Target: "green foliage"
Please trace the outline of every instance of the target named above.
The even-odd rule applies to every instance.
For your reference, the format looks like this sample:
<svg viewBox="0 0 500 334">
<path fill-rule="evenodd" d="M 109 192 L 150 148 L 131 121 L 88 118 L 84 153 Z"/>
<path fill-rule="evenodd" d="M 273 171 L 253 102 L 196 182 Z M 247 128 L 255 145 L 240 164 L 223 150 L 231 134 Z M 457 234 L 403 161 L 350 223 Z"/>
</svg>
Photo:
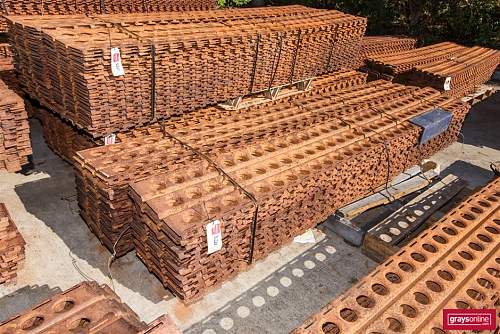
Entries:
<svg viewBox="0 0 500 334">
<path fill-rule="evenodd" d="M 252 0 L 217 0 L 219 7 L 223 8 L 225 7 L 242 6 L 250 2 Z"/>
<path fill-rule="evenodd" d="M 404 34 L 418 37 L 426 43 L 448 40 L 468 45 L 477 44 L 500 49 L 500 0 L 494 0 L 295 0 L 269 0 L 268 4 L 287 4 L 298 3 L 321 8 L 333 8 L 354 14 L 369 17 L 368 34 Z"/>
</svg>

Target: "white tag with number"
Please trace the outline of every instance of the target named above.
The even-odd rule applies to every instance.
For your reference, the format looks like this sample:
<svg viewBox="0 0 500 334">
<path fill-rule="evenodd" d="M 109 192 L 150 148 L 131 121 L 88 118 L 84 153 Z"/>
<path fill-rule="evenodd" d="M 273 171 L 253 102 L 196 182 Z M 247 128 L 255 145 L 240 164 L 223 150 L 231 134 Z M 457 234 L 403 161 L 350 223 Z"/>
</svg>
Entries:
<svg viewBox="0 0 500 334">
<path fill-rule="evenodd" d="M 116 48 L 111 48 L 111 62 L 112 74 L 115 76 L 121 76 L 125 75 L 121 60 L 120 49 L 115 47 Z"/>
<path fill-rule="evenodd" d="M 447 91 L 451 90 L 451 82 L 452 78 L 451 77 L 447 77 L 445 80 L 444 86 L 444 90 Z"/>
<path fill-rule="evenodd" d="M 105 146 L 115 144 L 116 142 L 116 136 L 115 134 L 111 134 L 107 136 L 104 139 L 104 144 Z"/>
<path fill-rule="evenodd" d="M 222 238 L 221 223 L 219 220 L 215 220 L 206 225 L 206 227 L 208 250 L 207 254 L 211 254 L 218 251 L 222 248 Z"/>
</svg>

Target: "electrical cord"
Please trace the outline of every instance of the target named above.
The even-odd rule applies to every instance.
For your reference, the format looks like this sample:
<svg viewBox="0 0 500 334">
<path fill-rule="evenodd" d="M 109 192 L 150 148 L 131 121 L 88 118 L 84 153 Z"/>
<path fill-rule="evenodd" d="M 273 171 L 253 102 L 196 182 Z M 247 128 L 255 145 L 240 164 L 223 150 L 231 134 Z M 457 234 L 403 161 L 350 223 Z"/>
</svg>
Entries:
<svg viewBox="0 0 500 334">
<path fill-rule="evenodd" d="M 88 275 L 79 267 L 77 263 L 77 259 L 73 256 L 71 251 L 68 252 L 68 253 L 72 260 L 72 264 L 76 271 L 87 281 L 97 281 Z"/>
<path fill-rule="evenodd" d="M 117 245 L 122 238 L 125 234 L 131 227 L 129 224 L 121 233 L 115 242 L 113 246 L 113 252 L 109 259 L 107 264 L 108 274 L 113 291 L 115 291 L 114 280 L 111 269 L 113 263 L 116 258 L 117 251 L 116 250 Z"/>
</svg>

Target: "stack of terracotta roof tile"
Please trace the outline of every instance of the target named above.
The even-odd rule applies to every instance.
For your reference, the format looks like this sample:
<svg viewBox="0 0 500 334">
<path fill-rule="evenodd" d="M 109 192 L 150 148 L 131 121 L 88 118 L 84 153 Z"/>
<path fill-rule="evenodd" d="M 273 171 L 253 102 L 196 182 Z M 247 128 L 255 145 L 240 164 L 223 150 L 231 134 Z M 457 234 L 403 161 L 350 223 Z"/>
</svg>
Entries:
<svg viewBox="0 0 500 334">
<path fill-rule="evenodd" d="M 90 148 L 103 145 L 103 140 L 94 138 L 82 131 L 78 129 L 71 124 L 45 108 L 37 105 L 31 101 L 24 101 L 28 110 L 32 110 L 32 112 L 40 121 L 42 126 L 44 138 L 49 148 L 68 162 L 73 163 L 76 152 Z M 316 78 L 316 86 L 325 86 L 334 83 L 330 88 L 341 89 L 346 88 L 356 83 L 360 83 L 364 81 L 364 76 L 360 74 L 353 75 L 353 71 L 342 71 L 335 75 Z M 159 123 L 153 123 L 151 125 L 140 127 L 132 131 L 126 131 L 118 134 L 116 138 L 116 142 L 121 142 L 130 138 L 135 138 L 140 132 L 145 133 L 159 128 Z"/>
<path fill-rule="evenodd" d="M 414 49 L 416 45 L 417 39 L 401 36 L 364 36 L 362 43 L 362 47 L 360 53 L 360 61 L 364 63 L 364 60 L 374 57 L 391 54 L 398 54 L 402 52 Z"/>
<path fill-rule="evenodd" d="M 498 237 L 500 233 L 500 179 L 497 179 L 469 198 L 461 205 L 420 235 L 409 245 L 380 265 L 371 273 L 342 295 L 330 303 L 292 332 L 296 334 L 309 333 L 313 334 L 322 333 L 348 334 L 362 333 L 447 333 L 444 329 L 443 309 L 460 309 L 458 311 L 466 309 L 493 309 L 493 319 L 486 323 L 493 324 L 495 319 L 499 320 L 498 309 L 500 302 L 499 286 L 500 282 L 500 245 Z M 452 326 L 458 323 L 448 323 Z"/>
<path fill-rule="evenodd" d="M 13 172 L 20 171 L 23 165 L 28 164 L 28 158 L 32 153 L 29 132 L 28 116 L 25 108 L 23 99 L 21 98 L 11 90 L 0 80 L 0 171 L 5 170 L 9 172 Z"/>
<path fill-rule="evenodd" d="M 0 43 L 0 71 L 5 71 L 14 69 L 13 61 L 11 48 L 9 44 L 7 43 Z"/>
<path fill-rule="evenodd" d="M 25 257 L 25 242 L 11 218 L 4 203 L 0 203 L 0 284 L 12 281 L 16 277 L 19 266 Z"/>
<path fill-rule="evenodd" d="M 42 107 L 38 107 L 31 104 L 32 108 L 36 109 L 35 113 L 40 121 L 42 126 L 43 134 L 45 141 L 51 150 L 53 151 L 69 163 L 73 163 L 76 152 L 101 145 L 103 144 L 102 140 L 98 140 L 94 138 L 82 131 L 77 129 L 73 125 L 62 119 L 57 115 Z"/>
<path fill-rule="evenodd" d="M 133 246 L 131 226 L 133 210 L 133 204 L 128 194 L 128 184 L 162 172 L 172 170 L 177 162 L 200 160 L 192 154 L 173 145 L 171 140 L 163 139 L 159 124 L 118 135 L 119 144 L 95 148 L 79 152 L 76 159 L 76 177 L 78 200 L 83 218 L 102 243 L 112 250 L 120 235 L 124 234 L 116 246 L 117 255 L 122 255 L 131 250 Z M 165 127 L 182 137 L 188 136 L 190 132 L 204 134 L 203 142 L 197 142 L 197 147 L 208 153 L 224 150 L 229 145 L 234 148 L 242 147 L 247 144 L 265 141 L 268 136 L 282 136 L 288 131 L 293 131 L 306 127 L 313 115 L 302 118 L 306 111 L 290 101 L 321 93 L 335 95 L 336 91 L 359 86 L 365 82 L 366 74 L 344 70 L 315 80 L 311 91 L 294 97 L 279 100 L 245 110 L 227 111 L 213 107 L 170 119 L 164 122 Z M 344 97 L 356 97 L 356 90 Z M 207 125 L 213 123 L 213 135 Z"/>
<path fill-rule="evenodd" d="M 467 49 L 453 57 L 439 61 L 424 65 L 415 66 L 414 70 L 410 72 L 409 80 L 413 83 L 421 85 L 431 86 L 441 90 L 449 91 L 452 96 L 462 97 L 476 90 L 482 84 L 489 80 L 497 67 L 500 63 L 500 51 L 481 47 L 473 47 Z"/>
<path fill-rule="evenodd" d="M 23 94 L 18 81 L 17 75 L 15 74 L 12 53 L 10 45 L 6 43 L 2 43 L 4 44 L 0 44 L 0 78 L 11 90 L 15 91 L 18 95 L 22 96 Z"/>
<path fill-rule="evenodd" d="M 83 14 L 88 15 L 122 13 L 141 13 L 171 11 L 196 10 L 206 10 L 216 8 L 216 0 L 150 0 L 146 1 L 138 0 L 95 0 L 91 1 L 87 0 L 46 0 L 42 1 L 22 0 L 3 0 L 0 15 L 0 32 L 7 31 L 7 25 L 3 15 L 66 15 Z"/>
<path fill-rule="evenodd" d="M 47 145 L 51 150 L 67 162 L 73 164 L 76 152 L 99 146 L 104 145 L 104 140 L 94 138 L 85 132 L 77 128 L 67 121 L 63 119 L 58 115 L 39 105 L 34 100 L 25 100 L 26 110 L 40 121 L 42 128 L 44 138 Z M 117 135 L 115 141 L 120 142 L 134 136 L 133 132 L 127 131 Z M 149 131 L 160 126 L 153 124 L 140 128 L 136 129 L 134 133 L 142 129 L 142 131 Z"/>
<path fill-rule="evenodd" d="M 493 73 L 500 62 L 500 51 L 479 47 L 468 48 L 452 43 L 445 42 L 396 54 L 381 55 L 369 57 L 366 64 L 369 70 L 403 83 L 425 86 L 431 86 L 442 91 L 447 91 L 450 96 L 462 97 L 471 92 L 490 79 Z"/>
<path fill-rule="evenodd" d="M 25 93 L 23 92 L 19 78 L 15 71 L 16 70 L 9 70 L 1 71 L 0 69 L 0 80 L 11 90 L 21 97 L 25 96 Z"/>
<path fill-rule="evenodd" d="M 377 187 L 383 184 L 388 174 L 394 176 L 454 141 L 469 107 L 430 88 L 419 89 L 380 81 L 376 81 L 353 91 L 337 94 L 321 94 L 299 99 L 280 111 L 284 114 L 297 110 L 301 115 L 292 132 L 280 124 L 272 124 L 264 118 L 260 121 L 276 132 L 264 140 L 239 146 L 225 144 L 225 150 L 211 151 L 210 158 L 242 187 L 255 196 L 258 206 L 257 225 L 253 260 L 263 258 L 308 229 L 323 221 L 337 209 L 368 194 Z M 133 237 L 138 255 L 152 272 L 179 297 L 189 302 L 199 298 L 215 287 L 245 269 L 251 253 L 251 235 L 255 203 L 209 163 L 197 156 L 183 160 L 172 160 L 180 155 L 175 150 L 190 150 L 170 142 L 165 150 L 170 166 L 168 171 L 131 184 L 131 196 L 135 203 Z M 440 106 L 453 113 L 453 123 L 447 131 L 423 145 L 419 143 L 421 129 L 410 124 L 408 120 Z M 233 137 L 239 126 L 225 119 L 228 125 L 217 130 L 215 122 L 202 122 L 175 135 L 193 146 L 210 145 L 210 139 L 217 141 L 225 134 Z M 222 225 L 222 250 L 208 255 L 206 227 L 211 220 L 219 220 Z M 259 119 L 254 119 L 247 124 L 258 123 Z M 273 116 L 278 118 L 279 112 L 275 110 Z"/>
<path fill-rule="evenodd" d="M 410 72 L 415 67 L 434 63 L 443 60 L 451 58 L 455 56 L 459 53 L 467 49 L 467 48 L 451 42 L 444 42 L 395 54 L 387 54 L 377 55 L 370 57 L 366 60 L 368 67 L 372 70 L 377 71 L 392 76 L 400 75 Z"/>
<path fill-rule="evenodd" d="M 360 43 L 366 27 L 366 19 L 334 11 L 312 9 L 300 6 L 256 8 L 137 15 L 133 14 L 97 16 L 90 18 L 82 16 L 62 17 L 31 17 L 9 16 L 11 38 L 16 57 L 16 65 L 28 93 L 42 104 L 96 137 L 131 128 L 159 119 L 180 115 L 207 105 L 312 77 L 334 70 L 356 66 Z M 120 48 L 124 76 L 113 76 L 111 66 L 111 47 Z"/>
<path fill-rule="evenodd" d="M 83 282 L 47 300 L 27 311 L 0 324 L 0 333 L 18 333 L 25 332 L 41 334 L 56 333 L 107 333 L 136 334 L 147 326 L 139 320 L 137 315 L 125 304 L 121 302 L 120 298 L 106 285 L 99 286 L 96 282 Z"/>
</svg>

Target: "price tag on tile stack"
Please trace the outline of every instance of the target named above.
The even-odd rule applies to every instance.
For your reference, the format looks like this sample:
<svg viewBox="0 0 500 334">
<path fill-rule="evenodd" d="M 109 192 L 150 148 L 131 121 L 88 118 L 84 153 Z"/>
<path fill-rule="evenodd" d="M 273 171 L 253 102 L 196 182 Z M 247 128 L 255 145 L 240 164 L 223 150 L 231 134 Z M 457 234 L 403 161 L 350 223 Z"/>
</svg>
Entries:
<svg viewBox="0 0 500 334">
<path fill-rule="evenodd" d="M 219 220 L 215 220 L 206 225 L 206 227 L 208 250 L 207 254 L 211 254 L 218 251 L 222 248 L 222 238 L 221 223 Z"/>
<path fill-rule="evenodd" d="M 444 90 L 446 91 L 450 91 L 451 89 L 451 83 L 452 79 L 451 77 L 447 77 L 445 80 L 444 86 Z"/>
<path fill-rule="evenodd" d="M 115 76 L 122 76 L 126 73 L 124 73 L 124 69 L 122 65 L 121 58 L 120 49 L 115 47 L 116 48 L 111 48 L 111 64 L 112 74 Z"/>
<path fill-rule="evenodd" d="M 104 138 L 104 144 L 105 146 L 115 144 L 116 142 L 116 134 L 111 134 L 105 137 Z"/>
</svg>

